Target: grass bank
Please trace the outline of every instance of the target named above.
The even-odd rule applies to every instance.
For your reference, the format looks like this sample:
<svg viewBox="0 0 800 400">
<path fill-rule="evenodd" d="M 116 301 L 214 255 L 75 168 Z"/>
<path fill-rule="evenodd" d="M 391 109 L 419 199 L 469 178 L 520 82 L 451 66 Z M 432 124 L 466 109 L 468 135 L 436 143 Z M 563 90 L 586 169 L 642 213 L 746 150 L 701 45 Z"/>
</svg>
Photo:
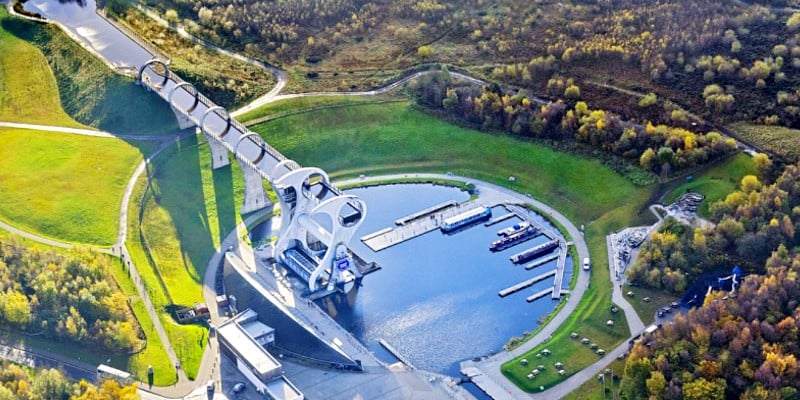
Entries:
<svg viewBox="0 0 800 400">
<path fill-rule="evenodd" d="M 589 286 L 576 309 L 553 335 L 550 340 L 540 344 L 521 356 L 510 361 L 502 366 L 502 373 L 521 388 L 529 392 L 539 391 L 540 385 L 548 389 L 601 358 L 589 345 L 581 344 L 580 340 L 585 337 L 600 348 L 610 351 L 629 336 L 629 329 L 623 312 L 612 313 L 611 292 L 612 288 L 609 273 L 607 252 L 605 238 L 606 234 L 625 226 L 650 223 L 648 214 L 638 214 L 638 208 L 645 199 L 622 205 L 586 225 L 585 236 L 593 262 Z M 527 375 L 539 364 L 545 364 L 548 368 L 534 379 L 528 379 Z M 566 375 L 560 376 L 552 365 L 556 362 L 563 362 Z M 552 352 L 549 357 L 536 358 L 544 348 Z M 519 364 L 524 357 L 531 363 L 527 366 Z M 615 321 L 613 326 L 606 325 L 608 320 Z M 571 338 L 572 331 L 578 334 L 577 338 Z"/>
<path fill-rule="evenodd" d="M 576 223 L 587 223 L 626 202 L 641 199 L 645 189 L 638 188 L 597 161 L 557 152 L 545 146 L 501 135 L 491 135 L 453 125 L 434 118 L 412 108 L 409 103 L 364 104 L 330 110 L 326 109 L 315 111 L 312 118 L 305 114 L 288 116 L 252 126 L 251 129 L 259 133 L 272 145 L 288 156 L 303 164 L 320 166 L 337 178 L 353 177 L 366 172 L 373 174 L 397 172 L 451 172 L 499 184 L 524 193 L 529 193 L 558 208 Z M 517 177 L 513 182 L 508 181 L 509 176 Z"/>
<path fill-rule="evenodd" d="M 709 205 L 724 199 L 727 195 L 740 186 L 741 179 L 748 174 L 757 175 L 758 171 L 751 158 L 745 154 L 740 153 L 692 177 L 691 181 L 681 184 L 668 193 L 664 198 L 663 204 L 670 204 L 679 198 L 685 192 L 696 192 L 704 195 L 705 199 L 698 210 L 698 214 L 705 217 L 709 217 Z"/>
<path fill-rule="evenodd" d="M 137 164 L 142 160 L 142 153 L 151 145 L 143 144 L 141 150 L 119 139 L 91 137 L 60 133 L 4 128 L 0 128 L 0 158 L 7 167 L 0 169 L 0 219 L 29 232 L 63 241 L 104 246 L 112 244 L 116 238 L 120 206 L 124 189 Z"/>
<path fill-rule="evenodd" d="M 8 121 L 85 128 L 85 126 L 72 119 L 62 108 L 60 102 L 57 82 L 42 52 L 35 46 L 16 36 L 5 27 L 11 23 L 12 17 L 9 16 L 6 7 L 1 7 L 0 12 L 0 121 Z"/>
<path fill-rule="evenodd" d="M 107 131 L 116 133 L 149 134 L 172 133 L 178 129 L 175 117 L 168 105 L 154 94 L 145 92 L 130 78 L 115 74 L 102 62 L 86 51 L 55 26 L 41 24 L 10 17 L 3 17 L 0 21 L 3 30 L 16 38 L 33 44 L 42 54 L 54 76 L 61 105 L 67 113 L 78 122 Z M 38 113 L 38 100 L 34 96 L 27 105 L 33 107 L 31 113 Z M 37 70 L 47 67 L 41 63 L 41 58 L 33 57 L 37 64 L 31 68 Z M 24 74 L 25 69 L 15 68 L 11 73 Z M 35 93 L 21 92 L 15 96 L 30 96 Z M 48 88 L 45 94 L 53 95 L 54 89 Z M 51 121 L 46 124 L 56 123 Z"/>
<path fill-rule="evenodd" d="M 247 123 L 251 121 L 267 117 L 275 117 L 289 113 L 294 113 L 316 109 L 322 109 L 332 107 L 338 107 L 348 105 L 372 103 L 379 101 L 396 98 L 396 96 L 389 94 L 384 94 L 380 95 L 358 95 L 336 96 L 332 95 L 306 96 L 287 98 L 272 102 L 266 104 L 242 115 L 239 119 Z"/>
</svg>

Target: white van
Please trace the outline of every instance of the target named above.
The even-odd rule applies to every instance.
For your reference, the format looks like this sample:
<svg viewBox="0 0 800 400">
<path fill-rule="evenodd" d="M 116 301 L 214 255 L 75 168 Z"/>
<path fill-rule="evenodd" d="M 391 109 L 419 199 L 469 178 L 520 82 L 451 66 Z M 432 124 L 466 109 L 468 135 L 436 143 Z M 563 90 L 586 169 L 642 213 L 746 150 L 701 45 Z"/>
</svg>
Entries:
<svg viewBox="0 0 800 400">
<path fill-rule="evenodd" d="M 590 259 L 587 257 L 583 259 L 583 269 L 588 271 L 590 268 Z"/>
</svg>

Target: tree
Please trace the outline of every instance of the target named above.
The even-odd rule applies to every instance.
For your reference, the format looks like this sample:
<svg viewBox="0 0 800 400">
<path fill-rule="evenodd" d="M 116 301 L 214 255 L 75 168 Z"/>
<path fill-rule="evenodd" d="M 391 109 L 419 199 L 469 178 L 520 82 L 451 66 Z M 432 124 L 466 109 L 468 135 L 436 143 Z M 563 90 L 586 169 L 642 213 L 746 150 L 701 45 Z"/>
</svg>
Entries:
<svg viewBox="0 0 800 400">
<path fill-rule="evenodd" d="M 757 190 L 761 188 L 761 184 L 756 176 L 752 175 L 747 175 L 741 179 L 741 190 L 745 193 L 749 193 Z"/>
<path fill-rule="evenodd" d="M 431 57 L 433 54 L 433 49 L 431 46 L 427 45 L 423 45 L 418 48 L 418 56 L 425 59 Z"/>
<path fill-rule="evenodd" d="M 704 378 L 699 378 L 695 380 L 684 384 L 682 390 L 684 400 L 723 400 L 725 397 L 725 390 L 726 384 L 724 380 L 720 379 L 712 381 L 707 380 Z"/>
<path fill-rule="evenodd" d="M 643 108 L 647 108 L 657 104 L 658 100 L 658 98 L 656 94 L 652 92 L 651 92 L 639 99 L 638 103 L 638 107 Z"/>
<path fill-rule="evenodd" d="M 198 17 L 202 24 L 210 24 L 212 20 L 214 15 L 212 10 L 208 8 L 202 6 L 198 12 Z"/>
<path fill-rule="evenodd" d="M 68 400 L 71 395 L 71 385 L 67 380 L 58 370 L 52 369 L 47 369 L 39 372 L 33 379 L 32 388 L 33 400 Z"/>
<path fill-rule="evenodd" d="M 565 89 L 564 93 L 564 97 L 571 100 L 576 100 L 580 98 L 581 96 L 580 88 L 576 85 L 572 84 L 574 85 L 570 85 Z"/>
<path fill-rule="evenodd" d="M 8 291 L 0 295 L 0 315 L 11 323 L 19 326 L 23 326 L 29 322 L 32 317 L 28 298 L 23 294 L 9 289 Z"/>
<path fill-rule="evenodd" d="M 165 18 L 168 22 L 173 23 L 175 23 L 179 21 L 179 16 L 176 10 L 172 9 L 168 9 L 165 13 Z"/>
<path fill-rule="evenodd" d="M 764 153 L 757 153 L 753 158 L 753 162 L 759 172 L 759 175 L 763 178 L 768 177 L 771 171 L 772 167 L 772 162 L 768 155 Z"/>
<path fill-rule="evenodd" d="M 800 28 L 800 13 L 793 13 L 788 19 L 786 23 L 786 27 L 791 31 L 794 31 Z"/>
<path fill-rule="evenodd" d="M 646 380 L 646 385 L 650 398 L 661 398 L 661 397 L 666 386 L 667 382 L 663 374 L 659 371 L 652 371 L 650 378 Z"/>
</svg>

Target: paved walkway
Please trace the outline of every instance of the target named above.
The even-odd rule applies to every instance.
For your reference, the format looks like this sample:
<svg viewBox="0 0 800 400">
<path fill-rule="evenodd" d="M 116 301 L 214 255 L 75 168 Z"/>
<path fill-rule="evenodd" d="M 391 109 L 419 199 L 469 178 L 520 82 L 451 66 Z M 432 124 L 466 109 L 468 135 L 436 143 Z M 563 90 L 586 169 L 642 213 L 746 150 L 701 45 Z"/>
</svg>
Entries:
<svg viewBox="0 0 800 400">
<path fill-rule="evenodd" d="M 156 141 L 170 140 L 171 136 L 134 135 L 120 135 L 98 130 L 57 126 L 9 122 L 0 121 L 0 127 L 33 130 L 47 132 L 67 133 L 87 136 L 107 138 L 117 138 L 125 140 Z"/>
</svg>

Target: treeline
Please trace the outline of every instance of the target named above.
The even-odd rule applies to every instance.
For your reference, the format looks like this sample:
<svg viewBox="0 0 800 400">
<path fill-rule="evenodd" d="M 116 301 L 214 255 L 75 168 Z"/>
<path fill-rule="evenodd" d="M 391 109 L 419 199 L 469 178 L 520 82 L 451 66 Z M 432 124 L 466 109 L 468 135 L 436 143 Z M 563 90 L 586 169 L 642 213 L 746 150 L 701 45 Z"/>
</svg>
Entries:
<svg viewBox="0 0 800 400">
<path fill-rule="evenodd" d="M 790 248 L 800 245 L 800 191 L 800 164 L 788 166 L 773 184 L 762 183 L 756 176 L 748 175 L 742 179 L 740 189 L 728 195 L 725 199 L 710 206 L 711 218 L 715 226 L 705 230 L 697 228 L 693 229 L 674 221 L 667 221 L 640 250 L 638 258 L 626 274 L 631 282 L 654 288 L 661 288 L 674 292 L 681 292 L 705 271 L 730 270 L 735 265 L 740 265 L 750 272 L 763 273 L 764 260 L 781 245 Z M 769 170 L 769 164 L 762 163 L 760 168 Z"/>
<path fill-rule="evenodd" d="M 764 264 L 765 274 L 745 277 L 735 296 L 723 297 L 723 293 L 713 293 L 707 297 L 704 306 L 690 311 L 686 317 L 676 316 L 673 323 L 665 324 L 654 335 L 635 345 L 626 363 L 621 389 L 622 397 L 626 399 L 705 400 L 741 399 L 752 400 L 770 400 L 797 399 L 800 395 L 800 371 L 798 365 L 800 350 L 800 255 L 781 245 Z"/>
<path fill-rule="evenodd" d="M 134 400 L 140 398 L 135 385 L 123 386 L 112 380 L 104 381 L 99 388 L 85 381 L 74 383 L 67 380 L 58 370 L 52 369 L 39 370 L 34 373 L 30 370 L 4 360 L 0 366 L 0 399 L 7 400 Z"/>
<path fill-rule="evenodd" d="M 513 93 L 506 93 L 497 83 L 484 87 L 456 85 L 446 70 L 440 74 L 429 74 L 410 86 L 419 105 L 442 111 L 469 124 L 492 130 L 500 130 L 524 137 L 548 139 L 559 141 L 576 141 L 640 165 L 644 170 L 668 175 L 670 171 L 684 169 L 696 166 L 736 150 L 735 140 L 725 138 L 717 132 L 695 133 L 683 128 L 649 124 L 641 125 L 624 121 L 617 115 L 601 110 L 592 110 L 585 102 L 576 100 L 580 97 L 580 88 L 570 80 L 560 80 L 553 84 L 567 101 L 549 102 L 530 97 L 524 89 Z"/>
<path fill-rule="evenodd" d="M 28 249 L 16 240 L 0 239 L 0 322 L 7 327 L 41 335 L 54 339 L 101 347 L 113 353 L 129 352 L 139 349 L 144 345 L 143 336 L 125 297 L 116 285 L 108 269 L 113 267 L 107 256 L 85 250 L 74 250 L 67 255 Z"/>
<path fill-rule="evenodd" d="M 800 15 L 774 14 L 769 8 L 711 0 L 679 0 L 648 5 L 636 0 L 589 2 L 530 2 L 514 0 L 282 0 L 268 2 L 221 0 L 149 0 L 171 20 L 188 19 L 190 30 L 216 43 L 280 65 L 314 69 L 320 63 L 330 62 L 319 68 L 336 74 L 354 70 L 404 69 L 424 60 L 466 66 L 483 66 L 486 74 L 502 83 L 522 86 L 540 94 L 554 74 L 579 76 L 587 80 L 607 80 L 626 88 L 638 89 L 643 84 L 663 97 L 677 100 L 696 113 L 720 122 L 743 118 L 760 123 L 800 127 L 800 74 Z M 704 93 L 707 85 L 717 85 L 723 90 L 709 99 Z M 361 54 L 369 51 L 369 57 L 338 57 L 342 54 Z M 766 3 L 777 7 L 787 1 L 773 0 Z M 602 96 L 594 92 L 592 102 L 597 105 Z M 634 111 L 647 114 L 644 108 Z M 310 71 L 312 80 L 317 71 Z"/>
</svg>

